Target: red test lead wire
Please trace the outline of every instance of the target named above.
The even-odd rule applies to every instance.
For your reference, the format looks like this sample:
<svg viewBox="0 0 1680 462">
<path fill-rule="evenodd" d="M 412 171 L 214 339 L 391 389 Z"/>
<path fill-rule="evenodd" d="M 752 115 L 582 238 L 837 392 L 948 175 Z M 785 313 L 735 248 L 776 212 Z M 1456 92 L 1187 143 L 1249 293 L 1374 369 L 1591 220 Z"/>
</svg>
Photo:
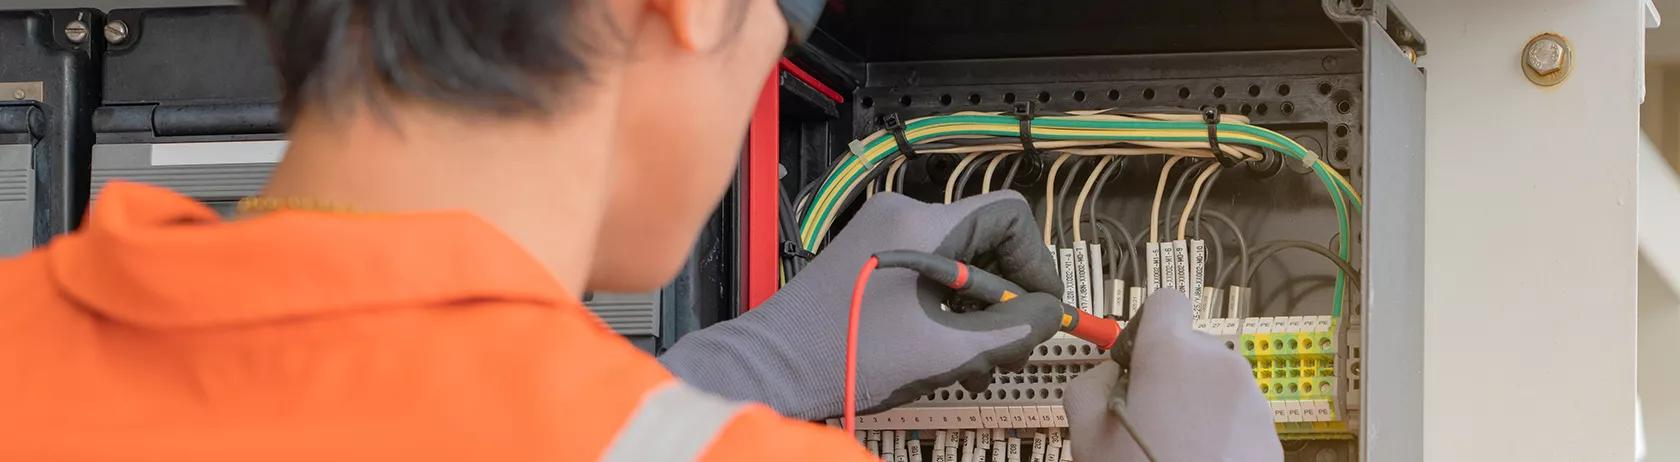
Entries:
<svg viewBox="0 0 1680 462">
<path fill-rule="evenodd" d="M 879 260 L 872 255 L 860 270 L 854 289 L 849 309 L 846 348 L 844 380 L 843 425 L 848 433 L 855 432 L 857 371 L 857 348 L 861 307 L 868 282 L 873 272 L 879 265 Z"/>
</svg>

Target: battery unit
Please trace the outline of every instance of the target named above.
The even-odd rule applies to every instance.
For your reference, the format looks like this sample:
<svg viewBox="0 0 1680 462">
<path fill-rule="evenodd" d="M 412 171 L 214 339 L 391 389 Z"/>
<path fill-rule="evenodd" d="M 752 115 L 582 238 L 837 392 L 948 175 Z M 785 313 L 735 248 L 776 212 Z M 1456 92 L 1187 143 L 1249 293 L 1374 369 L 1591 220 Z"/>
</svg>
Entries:
<svg viewBox="0 0 1680 462">
<path fill-rule="evenodd" d="M 103 13 L 89 9 L 0 11 L 0 257 L 17 255 L 75 227 L 86 199 L 88 149 L 93 141 L 88 130 L 89 114 L 96 102 L 91 99 L 97 92 L 96 52 L 102 39 L 96 32 L 103 26 Z"/>
</svg>

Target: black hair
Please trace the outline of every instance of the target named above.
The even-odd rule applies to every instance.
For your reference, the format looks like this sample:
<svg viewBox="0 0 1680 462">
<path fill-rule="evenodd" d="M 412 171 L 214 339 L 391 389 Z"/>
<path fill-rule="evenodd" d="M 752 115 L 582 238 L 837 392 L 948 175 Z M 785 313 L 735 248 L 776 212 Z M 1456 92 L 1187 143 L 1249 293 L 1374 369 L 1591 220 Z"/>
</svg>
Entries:
<svg viewBox="0 0 1680 462">
<path fill-rule="evenodd" d="M 288 121 L 304 103 L 338 104 L 349 98 L 367 98 L 377 106 L 381 98 L 414 99 L 485 113 L 501 115 L 539 114 L 553 112 L 567 88 L 587 79 L 591 58 L 601 44 L 586 27 L 611 27 L 603 14 L 594 21 L 579 21 L 589 7 L 587 0 L 247 0 L 247 8 L 266 27 L 284 94 L 283 111 Z"/>
</svg>

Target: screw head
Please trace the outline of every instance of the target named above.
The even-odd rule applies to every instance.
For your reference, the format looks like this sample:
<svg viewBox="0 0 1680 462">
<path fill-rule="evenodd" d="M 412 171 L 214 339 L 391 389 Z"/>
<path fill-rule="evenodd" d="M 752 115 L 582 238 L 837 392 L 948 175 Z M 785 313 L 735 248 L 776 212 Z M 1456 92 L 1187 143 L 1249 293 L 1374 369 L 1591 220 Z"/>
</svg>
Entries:
<svg viewBox="0 0 1680 462">
<path fill-rule="evenodd" d="M 1559 71 L 1562 67 L 1566 58 L 1563 45 L 1551 37 L 1542 37 L 1530 43 L 1525 52 L 1525 62 L 1528 67 L 1541 75 L 1547 75 Z"/>
<path fill-rule="evenodd" d="M 128 25 L 123 20 L 114 20 L 104 26 L 103 33 L 105 38 L 109 44 L 119 44 L 125 41 L 129 33 Z"/>
<path fill-rule="evenodd" d="M 14 91 L 12 95 L 15 100 L 22 100 L 26 98 L 26 93 L 23 89 L 19 89 Z"/>
<path fill-rule="evenodd" d="M 1543 86 L 1551 86 L 1559 84 L 1567 78 L 1573 65 L 1572 51 L 1567 39 L 1557 34 L 1545 33 L 1533 37 L 1522 50 L 1521 63 L 1525 76 L 1533 83 Z"/>
<path fill-rule="evenodd" d="M 75 20 L 66 25 L 64 31 L 66 37 L 70 42 L 78 44 L 82 43 L 86 40 L 88 32 L 87 25 L 83 22 L 79 20 Z"/>
</svg>

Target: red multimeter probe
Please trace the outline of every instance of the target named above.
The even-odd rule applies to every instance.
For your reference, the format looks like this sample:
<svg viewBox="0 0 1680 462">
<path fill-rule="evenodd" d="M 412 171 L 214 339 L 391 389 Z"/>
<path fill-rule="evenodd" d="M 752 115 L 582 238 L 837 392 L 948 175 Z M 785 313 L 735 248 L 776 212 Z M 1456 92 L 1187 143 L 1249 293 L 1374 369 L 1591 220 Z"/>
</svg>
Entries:
<svg viewBox="0 0 1680 462">
<path fill-rule="evenodd" d="M 1005 302 L 1027 292 L 1020 286 L 998 276 L 952 259 L 917 251 L 888 251 L 875 254 L 864 265 L 855 284 L 849 312 L 844 378 L 843 425 L 848 432 L 855 431 L 856 411 L 856 350 L 861 305 L 868 281 L 876 268 L 902 268 L 912 270 L 921 276 L 944 284 L 963 296 L 994 303 Z M 1129 342 L 1120 342 L 1122 330 L 1117 321 L 1094 316 L 1066 303 L 1061 303 L 1060 330 L 1092 343 L 1105 351 L 1117 345 L 1129 355 Z"/>
</svg>

